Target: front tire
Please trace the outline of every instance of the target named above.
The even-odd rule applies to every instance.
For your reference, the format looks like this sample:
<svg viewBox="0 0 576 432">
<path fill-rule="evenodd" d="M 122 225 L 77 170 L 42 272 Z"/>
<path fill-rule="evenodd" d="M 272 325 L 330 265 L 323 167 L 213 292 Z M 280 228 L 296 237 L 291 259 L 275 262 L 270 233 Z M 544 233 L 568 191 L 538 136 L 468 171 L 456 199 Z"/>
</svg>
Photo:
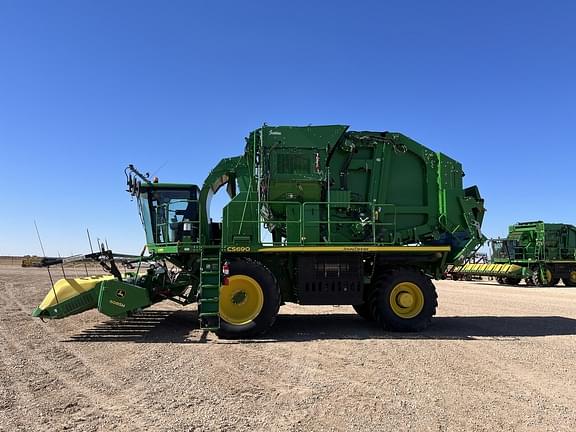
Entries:
<svg viewBox="0 0 576 432">
<path fill-rule="evenodd" d="M 377 291 L 374 287 L 374 284 L 365 286 L 365 295 L 364 302 L 356 305 L 351 305 L 357 314 L 369 322 L 373 322 L 377 319 L 375 318 L 374 305 Z"/>
<path fill-rule="evenodd" d="M 562 280 L 565 286 L 570 287 L 575 287 L 576 285 L 576 269 L 572 270 L 571 269 L 569 276 L 564 278 L 562 278 Z"/>
<path fill-rule="evenodd" d="M 376 321 L 385 329 L 403 332 L 413 332 L 422 331 L 430 325 L 432 317 L 436 313 L 437 301 L 437 294 L 434 286 L 429 278 L 418 271 L 409 269 L 398 269 L 380 276 L 375 284 L 376 294 L 373 311 Z"/>
<path fill-rule="evenodd" d="M 545 268 L 542 272 L 539 268 L 535 270 L 532 276 L 532 280 L 533 284 L 539 287 L 548 287 L 552 286 L 560 280 L 555 281 L 554 283 L 555 279 L 552 272 L 549 268 Z"/>
<path fill-rule="evenodd" d="M 220 337 L 226 339 L 248 338 L 258 336 L 264 333 L 272 326 L 276 319 L 279 310 L 281 297 L 277 282 L 273 274 L 259 262 L 250 260 L 238 260 L 229 263 L 229 270 L 228 283 L 220 287 L 219 311 L 220 315 L 220 328 L 215 333 Z"/>
</svg>

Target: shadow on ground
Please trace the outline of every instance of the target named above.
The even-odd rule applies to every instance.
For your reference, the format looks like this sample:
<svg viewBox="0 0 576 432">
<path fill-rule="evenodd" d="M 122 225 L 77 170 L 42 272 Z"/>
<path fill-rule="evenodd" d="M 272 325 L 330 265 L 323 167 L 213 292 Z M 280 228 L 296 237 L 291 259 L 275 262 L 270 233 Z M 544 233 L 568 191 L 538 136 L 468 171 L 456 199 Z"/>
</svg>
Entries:
<svg viewBox="0 0 576 432">
<path fill-rule="evenodd" d="M 486 316 L 466 317 L 438 317 L 434 319 L 431 327 L 420 333 L 397 333 L 387 332 L 353 314 L 339 314 L 313 315 L 296 314 L 280 315 L 272 329 L 263 337 L 258 339 L 235 341 L 239 343 L 267 343 L 287 341 L 389 339 L 406 339 L 471 340 L 481 338 L 501 338 L 576 335 L 576 319 L 555 316 L 507 317 Z M 207 341 L 207 333 L 199 331 L 196 311 L 147 311 L 121 321 L 106 321 L 71 337 L 68 342 L 111 342 L 162 343 L 202 343 Z"/>
<path fill-rule="evenodd" d="M 206 333 L 200 337 L 191 337 L 191 332 L 198 329 L 198 321 L 196 311 L 166 311 L 148 310 L 122 320 L 111 320 L 105 321 L 70 337 L 67 342 L 120 342 L 153 343 L 192 343 L 204 342 L 206 338 Z"/>
</svg>

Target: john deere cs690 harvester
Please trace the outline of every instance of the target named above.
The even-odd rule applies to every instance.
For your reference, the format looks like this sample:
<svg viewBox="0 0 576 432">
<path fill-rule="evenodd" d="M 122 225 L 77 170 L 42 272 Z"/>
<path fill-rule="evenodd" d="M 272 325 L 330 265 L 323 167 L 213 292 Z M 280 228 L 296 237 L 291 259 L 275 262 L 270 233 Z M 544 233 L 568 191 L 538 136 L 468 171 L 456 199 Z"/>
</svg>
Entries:
<svg viewBox="0 0 576 432">
<path fill-rule="evenodd" d="M 244 155 L 221 160 L 200 187 L 192 184 L 155 183 L 131 166 L 127 170 L 128 190 L 137 200 L 150 256 L 144 259 L 146 272 L 120 274 L 109 253 L 93 254 L 110 268 L 112 275 L 90 278 L 64 279 L 56 283 L 33 315 L 48 318 L 60 318 L 94 307 L 110 317 L 122 317 L 165 299 L 184 304 L 197 302 L 200 328 L 216 331 L 221 337 L 249 337 L 263 333 L 272 325 L 282 302 L 294 302 L 305 305 L 352 305 L 360 315 L 388 329 L 403 331 L 420 331 L 429 324 L 437 306 L 437 296 L 431 280 L 440 276 L 448 264 L 473 251 L 484 239 L 480 231 L 484 211 L 483 202 L 476 187 L 462 188 L 462 165 L 441 153 L 436 153 L 399 133 L 379 132 L 350 132 L 346 126 L 286 127 L 263 126 L 248 135 Z M 223 209 L 222 222 L 213 222 L 210 215 L 210 200 L 224 186 L 231 200 Z"/>
<path fill-rule="evenodd" d="M 450 272 L 457 277 L 467 275 L 494 276 L 500 284 L 518 285 L 523 278 L 528 285 L 545 286 L 555 286 L 561 279 L 566 286 L 576 286 L 576 227 L 567 224 L 551 223 L 545 223 L 540 221 L 518 223 L 510 226 L 508 237 L 504 239 L 490 239 L 492 250 L 491 262 L 484 264 L 470 264 L 455 266 Z"/>
</svg>

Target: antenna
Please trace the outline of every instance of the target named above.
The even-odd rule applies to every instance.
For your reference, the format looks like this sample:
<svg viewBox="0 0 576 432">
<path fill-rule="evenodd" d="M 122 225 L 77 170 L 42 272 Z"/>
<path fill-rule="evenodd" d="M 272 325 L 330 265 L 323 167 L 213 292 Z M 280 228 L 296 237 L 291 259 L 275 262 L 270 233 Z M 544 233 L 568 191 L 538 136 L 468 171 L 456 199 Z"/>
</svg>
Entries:
<svg viewBox="0 0 576 432">
<path fill-rule="evenodd" d="M 86 230 L 87 234 L 90 247 L 92 255 L 94 253 L 93 250 L 92 244 L 91 241 L 90 234 L 88 228 Z"/>
<path fill-rule="evenodd" d="M 86 228 L 87 235 L 91 252 L 93 255 L 93 248 L 90 235 L 88 228 Z M 84 264 L 86 275 L 86 276 L 90 276 L 89 275 L 86 262 L 84 259 Z"/>
<path fill-rule="evenodd" d="M 78 268 L 75 262 L 72 267 L 73 267 L 74 271 L 74 273 L 77 279 L 79 276 L 78 272 Z M 74 255 L 73 251 L 70 251 L 70 256 L 73 256 Z"/>
<path fill-rule="evenodd" d="M 157 169 L 155 169 L 151 175 L 151 177 L 153 177 L 165 166 L 166 166 L 169 161 L 167 158 Z"/>
<path fill-rule="evenodd" d="M 59 301 L 55 290 L 53 281 L 50 270 L 50 266 L 47 266 L 47 269 L 53 293 L 56 300 L 56 303 L 59 304 Z M 46 258 L 46 256 L 42 241 L 39 232 L 36 221 L 34 219 L 34 223 L 37 235 L 41 248 L 44 258 Z"/>
<path fill-rule="evenodd" d="M 63 275 L 63 276 L 66 280 L 66 276 L 64 268 L 63 261 L 60 262 Z M 61 256 L 58 250 L 57 254 L 58 252 L 58 257 L 61 258 Z"/>
<path fill-rule="evenodd" d="M 39 232 L 36 221 L 34 219 L 34 223 L 37 235 L 41 248 L 42 252 L 44 257 L 47 257 L 46 256 L 42 241 L 41 240 Z"/>
</svg>

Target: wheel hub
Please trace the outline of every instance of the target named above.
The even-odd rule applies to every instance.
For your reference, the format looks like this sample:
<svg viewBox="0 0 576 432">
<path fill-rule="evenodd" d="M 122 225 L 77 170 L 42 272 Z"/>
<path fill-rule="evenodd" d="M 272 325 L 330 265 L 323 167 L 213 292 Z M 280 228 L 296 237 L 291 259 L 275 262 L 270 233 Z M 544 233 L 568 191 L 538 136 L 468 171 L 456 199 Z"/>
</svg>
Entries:
<svg viewBox="0 0 576 432">
<path fill-rule="evenodd" d="M 424 295 L 420 287 L 414 283 L 410 282 L 399 282 L 392 290 L 390 294 L 390 305 L 393 312 L 398 316 L 405 319 L 415 318 L 422 310 L 424 306 Z"/>
<path fill-rule="evenodd" d="M 245 291 L 237 291 L 239 292 L 234 293 L 231 300 L 232 300 L 232 303 L 236 305 L 239 305 L 245 302 L 247 298 L 247 295 Z"/>
<path fill-rule="evenodd" d="M 401 307 L 405 308 L 409 308 L 413 305 L 415 300 L 412 294 L 405 292 L 403 292 L 398 295 L 397 300 L 398 303 Z"/>
<path fill-rule="evenodd" d="M 259 283 L 254 279 L 245 275 L 233 275 L 228 278 L 228 284 L 220 287 L 219 309 L 220 317 L 225 321 L 234 325 L 243 325 L 248 323 L 255 319 L 260 313 L 262 309 L 264 301 L 264 296 L 263 291 Z"/>
</svg>

